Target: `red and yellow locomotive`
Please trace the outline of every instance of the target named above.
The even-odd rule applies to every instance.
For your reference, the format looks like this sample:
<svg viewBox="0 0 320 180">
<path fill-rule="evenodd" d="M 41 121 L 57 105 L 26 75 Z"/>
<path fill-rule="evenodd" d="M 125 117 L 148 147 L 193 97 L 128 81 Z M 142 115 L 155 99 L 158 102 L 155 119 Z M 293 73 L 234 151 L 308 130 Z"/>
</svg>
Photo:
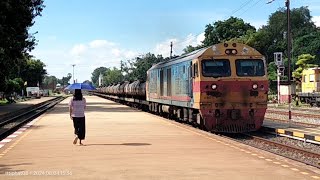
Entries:
<svg viewBox="0 0 320 180">
<path fill-rule="evenodd" d="M 181 120 L 195 123 L 208 130 L 218 132 L 226 132 L 230 133 L 254 131 L 261 127 L 267 107 L 268 81 L 267 76 L 265 59 L 261 54 L 251 47 L 238 43 L 229 42 L 218 44 L 198 50 L 188 54 L 166 62 L 162 62 L 154 66 L 148 70 L 148 76 L 146 94 L 146 99 L 149 103 L 149 110 L 158 113 L 167 113 L 176 117 Z"/>
</svg>

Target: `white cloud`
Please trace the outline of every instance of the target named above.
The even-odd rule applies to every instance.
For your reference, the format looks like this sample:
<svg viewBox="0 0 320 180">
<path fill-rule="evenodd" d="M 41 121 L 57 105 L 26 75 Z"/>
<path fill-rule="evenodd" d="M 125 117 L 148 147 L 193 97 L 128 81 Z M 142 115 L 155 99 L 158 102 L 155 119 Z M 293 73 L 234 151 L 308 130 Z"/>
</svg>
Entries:
<svg viewBox="0 0 320 180">
<path fill-rule="evenodd" d="M 112 54 L 117 57 L 121 56 L 121 50 L 117 48 L 113 48 L 111 51 Z"/>
<path fill-rule="evenodd" d="M 72 48 L 70 53 L 72 54 L 70 55 L 74 55 L 78 56 L 85 52 L 87 48 L 86 45 L 82 44 L 78 44 L 76 45 Z"/>
<path fill-rule="evenodd" d="M 101 48 L 109 46 L 114 46 L 115 44 L 116 43 L 109 42 L 105 40 L 93 40 L 95 41 L 91 41 L 89 44 L 89 47 L 92 48 Z"/>
<path fill-rule="evenodd" d="M 154 54 L 159 55 L 157 54 L 162 54 L 163 57 L 169 57 L 170 55 L 170 44 L 172 41 L 173 45 L 173 55 L 179 55 L 183 53 L 183 49 L 190 45 L 192 46 L 196 46 L 201 44 L 201 43 L 204 39 L 204 33 L 202 33 L 196 36 L 192 34 L 190 34 L 186 37 L 183 39 L 168 39 L 162 42 L 157 44 L 154 50 L 153 49 Z"/>
<path fill-rule="evenodd" d="M 315 25 L 318 27 L 320 27 L 320 16 L 314 16 L 312 19 L 313 22 L 315 22 Z"/>
<path fill-rule="evenodd" d="M 253 26 L 258 30 L 260 27 L 261 29 L 263 25 L 267 25 L 267 21 L 262 20 L 258 21 L 260 20 L 250 20 L 247 22 L 251 23 L 249 24 Z"/>
<path fill-rule="evenodd" d="M 66 77 L 68 73 L 73 73 L 73 69 L 72 64 L 75 64 L 74 71 L 74 77 L 78 82 L 82 82 L 86 80 L 91 80 L 91 74 L 93 70 L 101 66 L 106 67 L 120 67 L 120 60 L 126 60 L 139 56 L 137 55 L 141 54 L 133 50 L 129 50 L 119 47 L 116 43 L 110 42 L 106 40 L 94 40 L 87 43 L 82 43 L 76 44 L 70 47 L 59 47 L 59 49 L 44 50 L 38 49 L 34 50 L 31 54 L 40 59 L 46 64 L 47 73 L 61 79 L 63 76 Z"/>
<path fill-rule="evenodd" d="M 58 49 L 50 50 L 43 50 L 37 49 L 32 52 L 32 54 L 43 61 L 47 65 L 46 69 L 47 69 L 48 74 L 56 76 L 58 78 L 66 77 L 68 73 L 73 73 L 73 69 L 72 64 L 75 64 L 74 69 L 74 77 L 77 82 L 82 82 L 86 80 L 91 80 L 91 74 L 93 70 L 101 66 L 106 67 L 120 67 L 120 60 L 128 60 L 139 56 L 148 52 L 138 52 L 134 50 L 130 49 L 126 49 L 121 47 L 117 44 L 106 40 L 94 40 L 90 42 L 76 44 L 71 47 L 62 47 Z M 197 35 L 189 34 L 187 37 L 180 39 L 175 38 L 169 39 L 155 45 L 155 48 L 151 48 L 149 52 L 156 54 L 156 55 L 161 54 L 165 57 L 170 56 L 170 42 L 173 42 L 173 55 L 179 55 L 183 53 L 183 49 L 189 45 L 195 46 L 201 43 L 204 38 L 204 33 Z"/>
</svg>

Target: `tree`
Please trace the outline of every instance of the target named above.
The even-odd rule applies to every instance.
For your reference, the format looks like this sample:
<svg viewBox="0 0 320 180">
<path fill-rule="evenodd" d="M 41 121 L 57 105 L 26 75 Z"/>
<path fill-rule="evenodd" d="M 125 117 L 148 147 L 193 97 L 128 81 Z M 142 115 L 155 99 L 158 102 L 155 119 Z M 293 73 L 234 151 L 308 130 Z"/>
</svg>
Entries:
<svg viewBox="0 0 320 180">
<path fill-rule="evenodd" d="M 28 31 L 29 29 L 34 23 L 33 19 L 37 16 L 41 15 L 41 11 L 44 9 L 43 0 L 21 0 L 17 1 L 7 0 L 1 0 L 0 3 L 0 55 L 0 91 L 3 91 L 6 87 L 6 82 L 11 82 L 7 80 L 13 77 L 12 76 L 18 77 L 18 71 L 22 71 L 21 66 L 26 60 L 24 56 L 28 57 L 28 52 L 32 50 L 36 44 L 34 34 L 29 34 Z"/>
<path fill-rule="evenodd" d="M 121 82 L 123 80 L 123 76 L 121 72 L 122 71 L 114 67 L 113 69 L 107 69 L 103 79 L 104 79 L 104 84 L 106 85 L 115 84 Z"/>
<path fill-rule="evenodd" d="M 108 68 L 104 67 L 100 67 L 98 68 L 97 68 L 93 71 L 91 79 L 93 84 L 97 87 L 99 84 L 99 78 L 100 74 L 105 75 L 106 72 Z"/>
<path fill-rule="evenodd" d="M 305 69 L 312 68 L 310 67 L 314 67 L 318 66 L 314 64 L 315 60 L 315 56 L 313 56 L 309 54 L 303 54 L 299 56 L 298 55 L 298 59 L 296 63 L 296 65 L 299 67 L 294 71 L 292 76 L 297 80 L 295 81 L 301 82 L 302 75 L 302 71 Z"/>
<path fill-rule="evenodd" d="M 196 50 L 203 48 L 203 45 L 199 45 L 194 47 L 190 45 L 183 49 L 184 53 L 181 55 L 187 54 Z"/>
<path fill-rule="evenodd" d="M 71 73 L 68 73 L 66 77 L 63 76 L 61 79 L 57 79 L 57 82 L 63 87 L 67 87 L 65 86 L 69 85 L 69 82 L 72 77 Z"/>
<path fill-rule="evenodd" d="M 156 64 L 165 60 L 162 56 L 162 55 L 155 56 L 154 54 L 148 53 L 140 57 L 138 57 L 134 60 L 128 60 L 127 63 L 124 64 L 123 68 L 124 80 L 131 81 L 137 80 L 141 80 L 145 81 L 147 76 L 147 70 L 151 68 L 153 66 L 152 65 Z M 169 60 L 170 58 L 166 59 Z"/>
<path fill-rule="evenodd" d="M 23 69 L 22 73 L 21 73 L 24 81 L 27 81 L 28 85 L 28 86 L 32 87 L 33 86 L 40 86 L 46 74 L 47 74 L 45 68 L 44 70 L 45 65 L 44 63 L 37 59 L 28 58 L 26 66 Z"/>
<path fill-rule="evenodd" d="M 245 23 L 241 18 L 231 17 L 230 18 L 224 21 L 218 21 L 213 24 L 213 27 L 211 24 L 207 25 L 206 24 L 205 33 L 205 40 L 204 38 L 203 44 L 205 47 L 222 42 L 228 41 L 235 38 L 239 38 L 249 33 L 247 31 L 251 31 L 255 32 L 256 31 L 255 27 L 250 25 L 249 23 Z"/>
<path fill-rule="evenodd" d="M 302 54 L 310 54 L 315 55 L 315 60 L 317 60 L 313 63 L 320 65 L 320 29 L 318 29 L 308 34 L 297 37 L 294 43 L 293 48 L 294 56 L 296 56 Z"/>
<path fill-rule="evenodd" d="M 42 86 L 44 90 L 45 89 L 48 89 L 55 90 L 56 86 L 57 82 L 58 84 L 58 79 L 54 76 L 45 76 L 43 82 Z"/>
<path fill-rule="evenodd" d="M 154 54 L 148 53 L 142 58 L 137 58 L 137 60 L 134 64 L 135 68 L 132 73 L 134 78 L 136 78 L 133 80 L 139 80 L 137 79 L 144 80 L 145 82 L 147 75 L 147 70 L 151 68 L 152 66 L 153 65 L 163 61 L 164 60 L 162 56 L 160 55 L 157 56 L 157 58 Z"/>
<path fill-rule="evenodd" d="M 269 17 L 268 23 L 260 29 L 258 31 L 253 37 L 253 39 L 249 45 L 251 45 L 260 52 L 264 54 L 267 58 L 268 62 L 269 63 L 273 61 L 273 52 L 284 52 L 287 57 L 287 16 L 285 8 L 280 8 L 279 10 L 271 14 Z M 301 42 L 301 37 L 308 35 L 313 32 L 316 32 L 317 30 L 312 20 L 309 9 L 306 7 L 301 7 L 299 8 L 295 8 L 291 10 L 291 28 L 293 48 L 297 47 L 296 46 L 297 40 Z M 296 52 L 294 48 L 293 55 L 295 57 L 305 52 Z M 294 64 L 297 58 L 293 58 L 292 64 Z M 316 36 L 316 34 L 313 35 Z"/>
</svg>

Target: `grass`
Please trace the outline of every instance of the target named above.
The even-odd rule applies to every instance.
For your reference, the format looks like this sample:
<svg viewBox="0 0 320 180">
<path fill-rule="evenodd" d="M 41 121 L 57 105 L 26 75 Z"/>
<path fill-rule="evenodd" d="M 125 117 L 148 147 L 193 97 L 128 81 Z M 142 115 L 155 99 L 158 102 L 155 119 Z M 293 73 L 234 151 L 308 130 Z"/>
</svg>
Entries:
<svg viewBox="0 0 320 180">
<path fill-rule="evenodd" d="M 0 106 L 3 105 L 7 104 L 8 102 L 6 99 L 4 100 L 0 100 Z"/>
</svg>

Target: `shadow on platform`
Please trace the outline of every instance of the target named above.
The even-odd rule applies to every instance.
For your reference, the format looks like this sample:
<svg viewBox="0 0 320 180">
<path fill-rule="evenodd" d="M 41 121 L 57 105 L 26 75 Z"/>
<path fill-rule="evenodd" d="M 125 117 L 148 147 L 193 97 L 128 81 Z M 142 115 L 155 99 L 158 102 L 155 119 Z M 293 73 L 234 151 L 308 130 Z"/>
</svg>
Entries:
<svg viewBox="0 0 320 180">
<path fill-rule="evenodd" d="M 22 163 L 18 164 L 9 164 L 3 165 L 5 164 L 0 164 L 0 174 L 4 174 L 8 173 L 13 172 L 12 169 L 14 169 L 14 172 L 24 171 L 25 170 L 20 170 L 12 167 L 20 166 L 31 165 L 33 164 L 31 163 Z"/>
<path fill-rule="evenodd" d="M 121 144 L 84 144 L 84 146 L 115 146 L 119 145 L 130 146 L 141 146 L 152 145 L 148 143 L 123 143 Z"/>
</svg>

